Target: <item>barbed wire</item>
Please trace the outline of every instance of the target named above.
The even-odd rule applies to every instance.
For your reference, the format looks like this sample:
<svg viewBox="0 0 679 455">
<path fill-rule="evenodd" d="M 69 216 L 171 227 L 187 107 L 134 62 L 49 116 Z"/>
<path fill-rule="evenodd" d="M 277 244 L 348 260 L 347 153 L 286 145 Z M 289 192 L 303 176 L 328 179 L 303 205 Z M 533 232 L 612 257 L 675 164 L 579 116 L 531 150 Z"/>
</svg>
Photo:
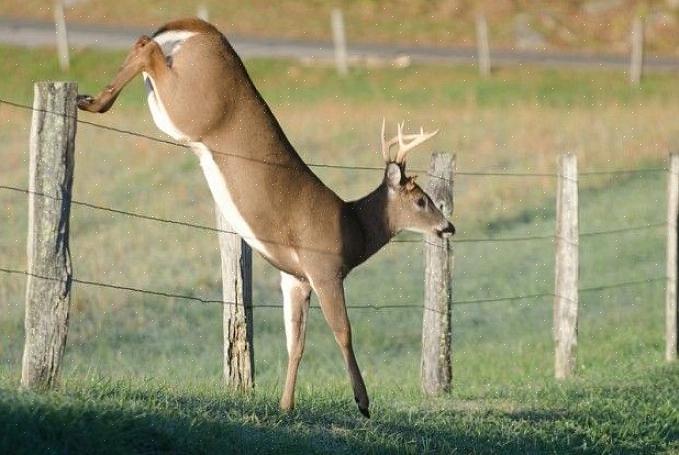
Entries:
<svg viewBox="0 0 679 455">
<path fill-rule="evenodd" d="M 204 304 L 239 305 L 237 302 L 205 298 L 189 295 L 157 290 L 153 290 L 129 286 L 82 279 L 72 277 L 71 281 L 78 284 L 137 293 L 159 297 L 197 302 Z M 541 293 L 462 300 L 452 300 L 453 306 L 458 305 L 493 303 L 512 301 L 529 300 L 550 297 L 558 297 L 554 292 L 543 292 Z M 401 309 L 420 309 L 444 314 L 444 311 L 418 304 L 369 304 L 347 305 L 347 309 L 369 309 L 377 311 Z M 659 277 L 616 283 L 578 289 L 579 292 L 591 292 L 643 285 L 667 280 L 667 277 Z M 19 275 L 52 281 L 65 281 L 61 278 L 50 277 L 22 270 L 0 267 L 0 272 L 12 275 Z M 250 306 L 254 309 L 261 308 L 283 308 L 282 304 L 258 304 Z M 319 309 L 318 305 L 311 308 Z"/>
<path fill-rule="evenodd" d="M 89 208 L 151 221 L 166 223 L 219 233 L 237 234 L 236 232 L 178 220 L 168 219 L 117 209 L 83 201 L 71 200 L 71 204 Z M 73 278 L 72 282 L 81 284 L 171 298 L 208 303 L 214 303 L 235 305 L 236 303 L 162 291 L 152 290 L 95 281 Z M 191 148 L 186 145 L 145 134 L 76 118 L 77 122 L 86 125 L 186 149 Z M 526 236 L 473 238 L 452 239 L 453 243 L 510 242 L 517 242 L 541 240 L 555 240 L 555 234 Z M 455 301 L 456 305 L 465 304 L 487 303 L 533 299 L 548 297 L 556 297 L 554 293 L 545 292 L 543 293 Z M 557 177 L 557 173 L 495 172 L 481 172 L 459 171 L 455 175 L 495 177 Z M 644 225 L 580 233 L 580 237 L 590 237 L 650 229 L 666 225 L 666 223 L 653 223 Z M 593 170 L 580 172 L 579 175 L 594 175 L 666 172 L 668 168 L 641 168 L 637 169 L 613 170 Z M 663 277 L 626 282 L 580 289 L 579 292 L 589 292 L 643 284 L 666 279 Z M 319 163 L 306 163 L 309 167 L 339 169 L 383 171 L 383 167 L 365 166 L 353 166 Z M 366 304 L 348 306 L 348 308 L 381 310 L 409 308 L 422 308 L 424 306 L 415 304 L 383 305 Z M 58 200 L 62 198 L 7 185 L 0 185 L 1 189 Z M 30 106 L 6 100 L 0 98 L 0 103 L 22 109 L 64 115 L 59 113 L 34 108 Z M 20 274 L 48 280 L 60 280 L 55 278 L 42 276 L 19 270 L 0 268 L 1 273 Z M 409 239 L 395 239 L 390 243 L 423 243 L 421 240 Z M 424 173 L 431 177 L 449 181 L 447 178 L 434 175 L 423 169 L 412 169 L 416 173 Z M 281 305 L 259 304 L 254 308 L 281 308 Z M 423 308 L 430 311 L 439 311 L 433 308 Z M 233 156 L 239 156 L 220 152 L 213 152 Z M 425 240 L 425 244 L 437 245 Z"/>
<path fill-rule="evenodd" d="M 72 199 L 71 204 L 88 208 L 132 217 L 149 221 L 171 224 L 212 232 L 238 235 L 237 232 L 199 224 L 153 216 L 104 206 L 92 203 Z M 452 238 L 450 241 L 454 244 L 475 243 L 496 243 L 553 240 L 557 237 L 553 234 L 507 237 Z M 606 235 L 644 230 L 665 226 L 665 221 L 643 225 L 580 233 L 580 237 L 588 237 Z M 33 191 L 23 188 L 6 185 L 0 185 L 0 189 L 57 200 L 62 200 L 62 198 Z M 425 240 L 413 239 L 397 239 L 391 239 L 390 243 L 401 244 L 423 243 L 439 247 L 441 246 Z"/>
<path fill-rule="evenodd" d="M 70 203 L 74 205 L 111 213 L 118 214 L 149 221 L 171 224 L 205 231 L 239 235 L 236 231 L 227 230 L 209 226 L 172 219 L 163 218 L 109 207 L 87 202 L 71 199 Z M 477 243 L 496 243 L 552 240 L 557 237 L 553 234 L 507 237 L 450 238 L 452 244 Z M 665 226 L 665 221 L 643 225 L 580 233 L 580 237 L 588 237 L 645 230 Z M 0 185 L 0 189 L 56 200 L 63 200 L 63 198 L 29 190 L 29 189 L 7 185 Z M 402 239 L 396 238 L 388 242 L 398 244 L 427 244 L 439 247 L 439 245 L 424 240 L 414 239 Z"/>
<path fill-rule="evenodd" d="M 609 175 L 630 174 L 658 173 L 664 172 L 668 172 L 670 170 L 665 167 L 660 167 L 658 168 L 646 168 L 628 169 L 606 170 L 597 170 L 579 171 L 577 175 L 581 176 Z"/>
<path fill-rule="evenodd" d="M 42 109 L 37 109 L 32 106 L 0 98 L 0 103 L 17 108 L 34 112 L 40 112 L 59 115 L 74 119 L 79 123 L 97 128 L 141 138 L 154 142 L 186 149 L 190 149 L 189 145 L 184 144 L 143 133 L 102 124 L 78 118 L 79 117 Z M 456 171 L 454 175 L 461 176 L 484 177 L 558 177 L 558 173 L 500 171 Z M 592 175 L 648 173 L 667 172 L 668 168 L 647 168 L 612 170 L 598 170 L 580 171 L 578 175 L 587 176 Z M 354 166 L 323 163 L 305 162 L 308 167 L 349 170 L 364 170 L 384 172 L 384 166 Z M 429 177 L 451 182 L 450 179 L 432 174 L 428 170 L 413 168 L 410 172 L 421 174 L 425 174 Z M 215 154 L 251 160 L 252 159 L 239 155 L 220 151 L 210 150 Z M 274 163 L 262 162 L 269 165 L 278 165 Z"/>
</svg>

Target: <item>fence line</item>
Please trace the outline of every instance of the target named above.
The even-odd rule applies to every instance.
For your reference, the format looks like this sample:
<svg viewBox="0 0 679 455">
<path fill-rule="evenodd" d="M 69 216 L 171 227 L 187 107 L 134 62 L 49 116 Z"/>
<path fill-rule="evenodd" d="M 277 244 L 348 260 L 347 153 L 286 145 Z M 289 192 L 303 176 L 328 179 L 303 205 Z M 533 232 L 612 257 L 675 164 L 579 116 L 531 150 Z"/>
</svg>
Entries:
<svg viewBox="0 0 679 455">
<path fill-rule="evenodd" d="M 84 285 L 105 288 L 174 299 L 192 301 L 204 304 L 236 305 L 238 303 L 216 299 L 211 299 L 183 294 L 108 283 L 98 281 L 81 279 L 74 277 L 71 282 Z M 453 300 L 453 305 L 462 305 L 507 302 L 551 297 L 555 297 L 555 293 L 551 292 L 528 294 L 477 299 Z M 578 292 L 591 292 L 628 287 L 632 287 L 666 281 L 665 275 L 646 279 L 601 285 L 592 287 L 580 288 Z M 376 311 L 400 309 L 423 309 L 428 311 L 439 312 L 435 309 L 426 307 L 421 304 L 413 303 L 389 304 L 384 305 L 372 304 L 346 305 L 348 309 L 371 309 Z M 61 279 L 32 273 L 22 270 L 0 267 L 0 272 L 5 274 L 26 276 L 53 281 L 61 281 Z M 262 308 L 284 308 L 279 304 L 258 304 L 251 307 L 255 309 Z M 317 305 L 310 308 L 321 309 Z"/>
<path fill-rule="evenodd" d="M 217 233 L 238 234 L 234 231 L 226 230 L 199 224 L 164 218 L 104 206 L 82 201 L 71 199 L 71 204 L 92 209 L 131 217 L 150 221 L 170 224 Z M 554 234 L 508 237 L 486 237 L 464 238 L 453 238 L 452 243 L 497 243 L 530 241 L 551 240 L 555 238 Z M 666 222 L 659 222 L 643 225 L 588 232 L 584 232 L 579 235 L 582 237 L 588 237 L 646 230 L 666 226 Z M 55 200 L 60 200 L 57 196 L 48 195 L 43 193 L 31 191 L 25 188 L 11 186 L 9 185 L 0 185 L 0 189 L 17 192 L 29 195 L 30 194 Z M 420 244 L 424 241 L 416 239 L 393 239 L 389 243 L 415 243 Z"/>
<path fill-rule="evenodd" d="M 440 282 L 433 286 L 436 298 L 425 298 L 424 304 L 366 304 L 348 305 L 348 309 L 368 309 L 376 311 L 402 309 L 416 309 L 424 312 L 424 322 L 431 319 L 440 329 L 440 341 L 447 337 L 446 345 L 448 352 L 444 357 L 450 357 L 450 320 L 451 316 L 450 305 L 522 301 L 551 297 L 555 297 L 554 316 L 555 337 L 557 348 L 556 378 L 570 376 L 575 364 L 574 350 L 570 346 L 575 346 L 577 333 L 577 305 L 579 293 L 643 285 L 654 282 L 668 282 L 668 276 L 581 288 L 578 284 L 578 262 L 577 253 L 579 240 L 578 227 L 578 174 L 574 155 L 561 155 L 559 171 L 554 173 L 501 171 L 491 172 L 458 172 L 463 176 L 502 177 L 524 177 L 557 178 L 557 233 L 548 235 L 530 235 L 507 237 L 463 238 L 456 243 L 492 242 L 557 241 L 557 282 L 553 292 L 483 298 L 454 301 L 450 270 L 430 264 L 431 257 L 441 258 L 452 267 L 453 249 L 444 241 L 446 252 L 431 250 L 428 246 L 432 245 L 440 248 L 439 241 L 433 237 L 425 238 L 426 280 L 434 276 L 433 270 L 439 270 Z M 56 285 L 73 283 L 203 303 L 215 303 L 224 306 L 224 312 L 249 311 L 253 308 L 283 308 L 280 304 L 267 304 L 253 305 L 251 300 L 238 298 L 224 292 L 222 299 L 210 299 L 170 292 L 75 278 L 69 266 L 67 279 L 46 270 L 35 270 L 30 266 L 24 271 L 0 267 L 0 272 L 24 275 L 44 284 L 49 280 Z M 76 122 L 87 125 L 185 149 L 191 149 L 190 145 L 161 139 L 137 132 L 77 119 L 74 93 L 63 98 L 71 101 L 73 108 L 71 113 L 53 112 L 58 109 L 40 109 L 0 99 L 1 103 L 34 112 L 32 133 L 41 129 L 36 126 L 36 119 L 68 120 L 74 133 Z M 67 196 L 62 196 L 66 203 L 157 222 L 162 222 L 235 236 L 236 232 L 224 229 L 226 225 L 219 224 L 216 228 L 137 213 L 80 201 L 70 201 L 70 189 Z M 433 178 L 429 180 L 430 194 L 438 194 L 445 190 L 450 193 L 449 209 L 452 213 L 453 165 L 448 173 L 435 170 L 436 156 L 442 156 L 447 160 L 455 160 L 449 154 L 432 156 L 432 167 L 428 170 L 414 169 L 414 173 L 423 173 Z M 641 226 L 629 226 L 583 233 L 585 237 L 618 234 L 671 225 L 672 221 L 652 223 Z M 667 172 L 667 168 L 638 168 L 639 169 L 591 170 L 580 175 L 613 175 Z M 37 198 L 50 198 L 53 202 L 62 200 L 49 194 L 53 191 L 36 191 L 31 185 L 29 189 L 0 184 L 0 189 L 28 194 L 30 207 Z M 312 163 L 306 163 L 310 167 L 335 169 L 383 171 L 383 167 Z M 286 167 L 286 163 L 274 163 L 235 154 L 216 151 L 214 153 L 278 168 Z M 224 272 L 224 253 L 231 259 L 235 258 L 233 251 L 227 252 L 222 247 L 222 273 L 230 276 L 222 282 L 226 290 L 232 272 Z M 566 346 L 563 363 L 566 367 L 559 369 L 560 344 Z M 244 262 L 236 257 L 235 273 L 244 273 Z M 259 239 L 264 242 L 309 249 L 305 246 Z M 421 243 L 423 240 L 395 239 L 392 243 Z M 32 147 L 31 166 L 38 161 Z M 570 164 L 568 173 L 563 170 L 566 158 Z M 557 337 L 560 332 L 566 333 L 568 337 Z M 425 343 L 423 337 L 423 359 L 425 354 Z M 450 377 L 447 378 L 446 387 L 450 386 Z M 42 317 L 48 316 L 49 311 L 44 311 Z M 315 250 L 322 253 L 334 253 L 327 251 Z M 32 139 L 31 143 L 42 143 Z M 49 116 L 39 114 L 54 114 Z"/>
<path fill-rule="evenodd" d="M 80 119 L 76 115 L 75 119 L 78 123 L 110 131 L 141 138 L 154 142 L 190 150 L 190 146 L 138 132 Z M 551 173 L 500 171 L 455 171 L 456 176 L 483 177 L 535 177 L 539 178 L 552 177 L 557 177 L 557 173 Z M 615 170 L 594 170 L 579 172 L 580 176 L 617 174 L 631 174 L 646 173 L 667 172 L 668 168 L 646 168 Z M 351 170 L 384 171 L 384 166 L 355 166 L 307 162 L 307 166 L 315 168 L 322 168 Z M 32 106 L 0 98 L 0 103 L 20 109 L 62 115 L 58 113 L 46 110 L 33 108 Z M 429 177 L 445 180 L 445 178 L 433 175 L 426 169 L 411 169 L 412 173 L 423 174 Z M 215 154 L 245 159 L 252 160 L 238 155 L 225 152 L 211 151 Z M 262 162 L 269 165 L 277 165 L 273 163 Z"/>
</svg>

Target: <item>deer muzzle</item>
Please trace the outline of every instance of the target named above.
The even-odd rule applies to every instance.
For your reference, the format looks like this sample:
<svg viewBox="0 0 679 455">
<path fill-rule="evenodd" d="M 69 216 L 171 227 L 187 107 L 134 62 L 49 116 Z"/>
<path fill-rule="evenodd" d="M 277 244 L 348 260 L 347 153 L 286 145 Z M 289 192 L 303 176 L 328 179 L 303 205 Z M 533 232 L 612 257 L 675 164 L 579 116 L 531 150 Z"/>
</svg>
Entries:
<svg viewBox="0 0 679 455">
<path fill-rule="evenodd" d="M 441 238 L 454 235 L 456 231 L 454 226 L 451 222 L 447 222 L 445 223 L 447 224 L 442 227 L 435 230 L 436 235 Z"/>
</svg>

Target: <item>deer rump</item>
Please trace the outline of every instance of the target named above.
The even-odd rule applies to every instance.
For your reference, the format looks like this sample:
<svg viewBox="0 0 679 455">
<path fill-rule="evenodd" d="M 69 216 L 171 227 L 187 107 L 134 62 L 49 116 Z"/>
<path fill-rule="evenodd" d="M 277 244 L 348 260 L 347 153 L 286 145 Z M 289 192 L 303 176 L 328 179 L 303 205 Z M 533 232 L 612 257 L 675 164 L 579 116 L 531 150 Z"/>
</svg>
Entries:
<svg viewBox="0 0 679 455">
<path fill-rule="evenodd" d="M 306 322 L 311 291 L 316 293 L 325 318 L 341 350 L 358 408 L 363 415 L 369 417 L 369 398 L 354 354 L 350 325 L 346 310 L 343 281 L 351 270 L 374 254 L 400 231 L 406 230 L 442 236 L 454 233 L 454 228 L 414 179 L 406 175 L 406 154 L 437 133 L 405 134 L 403 124 L 398 125 L 396 136 L 388 141 L 385 136 L 385 122 L 382 123 L 381 143 L 385 167 L 383 179 L 372 192 L 357 200 L 345 202 L 323 183 L 302 160 L 289 142 L 271 111 L 253 84 L 242 62 L 226 39 L 215 27 L 199 19 L 185 19 L 166 24 L 151 37 L 143 36 L 135 43 L 112 82 L 96 96 L 80 95 L 77 103 L 81 110 L 100 113 L 110 110 L 122 88 L 139 73 L 143 75 L 149 108 L 157 127 L 175 140 L 190 147 L 196 154 L 218 208 L 237 233 L 281 272 L 288 366 L 280 407 L 285 410 L 293 409 L 297 372 L 304 348 Z M 393 147 L 399 148 L 394 159 L 390 154 Z"/>
</svg>

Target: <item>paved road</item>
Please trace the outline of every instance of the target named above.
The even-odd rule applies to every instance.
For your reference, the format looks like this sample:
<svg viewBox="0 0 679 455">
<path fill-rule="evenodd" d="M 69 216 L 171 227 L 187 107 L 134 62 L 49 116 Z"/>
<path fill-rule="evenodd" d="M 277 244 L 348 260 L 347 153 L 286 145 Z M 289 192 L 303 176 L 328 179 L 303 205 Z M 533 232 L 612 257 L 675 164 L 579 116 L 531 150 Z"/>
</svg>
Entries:
<svg viewBox="0 0 679 455">
<path fill-rule="evenodd" d="M 571 66 L 613 68 L 628 68 L 628 56 L 606 54 L 560 53 L 520 50 L 498 50 L 490 53 L 494 65 L 513 65 L 524 64 L 556 67 Z M 456 47 L 445 48 L 386 45 L 352 44 L 348 50 L 349 58 L 364 59 L 389 60 L 407 55 L 413 62 L 422 62 L 440 64 L 475 63 L 475 49 Z M 285 39 L 264 39 L 229 36 L 229 40 L 240 55 L 245 58 L 260 57 L 325 59 L 333 59 L 333 49 L 331 43 L 321 42 L 300 41 Z M 153 30 L 127 27 L 123 28 L 117 27 L 68 24 L 68 36 L 70 45 L 77 48 L 90 47 L 105 49 L 127 49 L 141 34 L 150 34 Z M 43 22 L 8 20 L 0 18 L 0 43 L 31 47 L 48 46 L 54 45 L 55 31 L 53 24 Z M 679 58 L 669 57 L 646 56 L 645 69 L 649 71 L 679 71 Z"/>
</svg>

